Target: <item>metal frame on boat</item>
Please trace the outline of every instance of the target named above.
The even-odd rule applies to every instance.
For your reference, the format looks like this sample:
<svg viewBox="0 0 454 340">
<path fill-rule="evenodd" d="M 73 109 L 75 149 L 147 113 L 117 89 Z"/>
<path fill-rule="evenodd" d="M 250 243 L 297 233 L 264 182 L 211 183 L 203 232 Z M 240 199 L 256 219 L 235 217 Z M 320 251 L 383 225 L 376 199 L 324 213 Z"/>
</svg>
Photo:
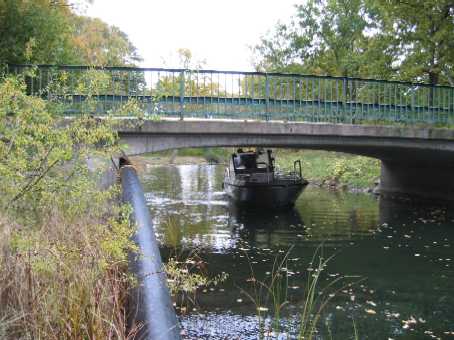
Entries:
<svg viewBox="0 0 454 340">
<path fill-rule="evenodd" d="M 265 153 L 263 150 L 253 151 L 245 151 L 238 149 L 237 153 L 232 154 L 229 164 L 225 171 L 223 184 L 226 193 L 233 202 L 239 205 L 244 206 L 274 208 L 283 208 L 293 206 L 296 200 L 304 188 L 309 183 L 302 177 L 301 161 L 297 159 L 294 163 L 294 171 L 285 173 L 276 170 L 274 156 L 273 158 L 271 149 L 266 151 L 266 158 L 263 157 Z"/>
</svg>

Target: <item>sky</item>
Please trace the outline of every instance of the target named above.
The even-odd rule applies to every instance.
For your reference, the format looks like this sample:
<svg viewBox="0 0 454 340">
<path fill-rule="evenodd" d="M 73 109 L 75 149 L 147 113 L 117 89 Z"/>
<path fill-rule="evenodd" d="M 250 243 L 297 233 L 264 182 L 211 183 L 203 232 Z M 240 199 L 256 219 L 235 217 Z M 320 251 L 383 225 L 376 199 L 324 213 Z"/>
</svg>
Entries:
<svg viewBox="0 0 454 340">
<path fill-rule="evenodd" d="M 148 67 L 180 67 L 179 60 L 176 52 L 178 48 L 187 48 L 191 50 L 195 62 L 205 60 L 204 69 L 233 70 L 253 70 L 252 53 L 248 46 L 252 46 L 260 42 L 260 37 L 273 28 L 278 21 L 287 21 L 294 12 L 294 4 L 302 0 L 127 0 L 95 0 L 93 4 L 88 7 L 86 14 L 93 17 L 98 17 L 109 24 L 117 26 L 126 33 L 144 60 L 141 66 Z"/>
</svg>

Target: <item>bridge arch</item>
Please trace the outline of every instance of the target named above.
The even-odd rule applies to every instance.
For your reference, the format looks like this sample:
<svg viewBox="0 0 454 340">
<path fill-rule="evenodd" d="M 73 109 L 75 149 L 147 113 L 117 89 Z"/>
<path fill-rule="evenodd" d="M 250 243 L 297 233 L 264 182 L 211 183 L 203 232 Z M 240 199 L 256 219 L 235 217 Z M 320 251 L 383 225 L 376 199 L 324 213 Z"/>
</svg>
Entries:
<svg viewBox="0 0 454 340">
<path fill-rule="evenodd" d="M 314 149 L 343 152 L 376 158 L 382 161 L 381 182 L 382 193 L 415 195 L 430 198 L 454 200 L 454 130 L 439 129 L 353 125 L 242 121 L 214 120 L 196 120 L 182 121 L 176 120 L 156 121 L 137 121 L 121 124 L 118 131 L 121 141 L 125 146 L 125 154 L 132 155 L 175 149 L 199 147 L 225 147 L 248 146 L 276 147 L 302 149 Z"/>
<path fill-rule="evenodd" d="M 447 157 L 454 155 L 454 150 L 439 150 L 439 143 L 418 143 L 414 141 L 377 138 L 362 138 L 342 136 L 317 136 L 305 135 L 292 137 L 279 135 L 261 135 L 249 134 L 234 136 L 227 134 L 219 134 L 215 135 L 207 134 L 196 135 L 192 134 L 159 134 L 155 135 L 122 133 L 119 137 L 124 145 L 124 152 L 128 155 L 137 155 L 175 149 L 210 147 L 231 147 L 248 146 L 253 147 L 257 146 L 275 148 L 309 149 L 340 152 L 376 158 L 383 161 L 396 159 L 409 161 L 414 163 L 420 161 L 439 162 L 448 163 L 454 166 L 454 160 Z"/>
<path fill-rule="evenodd" d="M 396 161 L 412 163 L 419 163 L 442 164 L 446 166 L 454 166 L 454 130 L 380 126 L 329 124 L 240 121 L 218 120 L 189 120 L 139 121 L 135 119 L 121 121 L 118 127 L 118 132 L 126 154 L 131 155 L 136 155 L 173 149 L 200 147 L 225 147 L 248 146 L 276 147 L 302 149 L 315 149 L 342 152 L 365 156 L 379 159 L 383 161 Z"/>
</svg>

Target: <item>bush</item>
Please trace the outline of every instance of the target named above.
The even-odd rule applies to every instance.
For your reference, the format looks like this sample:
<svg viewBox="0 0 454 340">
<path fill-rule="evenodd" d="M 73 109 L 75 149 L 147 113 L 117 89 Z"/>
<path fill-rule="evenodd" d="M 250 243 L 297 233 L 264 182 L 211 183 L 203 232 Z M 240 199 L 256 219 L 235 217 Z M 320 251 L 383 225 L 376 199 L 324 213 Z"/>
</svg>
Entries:
<svg viewBox="0 0 454 340">
<path fill-rule="evenodd" d="M 98 183 L 101 174 L 88 166 L 88 159 L 105 159 L 116 147 L 117 137 L 109 119 L 98 120 L 88 115 L 83 115 L 69 122 L 59 120 L 54 113 L 55 105 L 36 97 L 27 96 L 25 83 L 21 78 L 7 77 L 0 82 L 0 186 L 2 193 L 0 200 L 0 331 L 1 338 L 20 338 L 73 339 L 90 338 L 105 339 L 127 337 L 125 305 L 127 288 L 134 280 L 127 274 L 127 252 L 134 247 L 129 239 L 133 230 L 128 224 L 127 213 L 115 203 L 118 189 L 100 190 Z"/>
</svg>

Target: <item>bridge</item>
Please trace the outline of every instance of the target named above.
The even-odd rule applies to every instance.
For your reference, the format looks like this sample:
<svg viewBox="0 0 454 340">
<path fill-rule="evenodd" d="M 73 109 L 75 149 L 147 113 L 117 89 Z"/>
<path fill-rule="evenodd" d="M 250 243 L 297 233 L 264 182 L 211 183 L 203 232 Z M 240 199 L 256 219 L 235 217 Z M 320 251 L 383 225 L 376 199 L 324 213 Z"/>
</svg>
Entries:
<svg viewBox="0 0 454 340">
<path fill-rule="evenodd" d="M 426 197 L 454 200 L 454 120 L 454 88 L 427 84 L 340 77 L 273 73 L 178 69 L 112 67 L 9 65 L 8 72 L 25 76 L 28 93 L 45 98 L 55 105 L 64 117 L 80 114 L 112 115 L 118 117 L 118 132 L 128 154 L 136 154 L 188 147 L 241 146 L 259 146 L 318 149 L 345 152 L 377 158 L 382 161 L 381 188 L 382 193 L 401 193 Z"/>
</svg>

